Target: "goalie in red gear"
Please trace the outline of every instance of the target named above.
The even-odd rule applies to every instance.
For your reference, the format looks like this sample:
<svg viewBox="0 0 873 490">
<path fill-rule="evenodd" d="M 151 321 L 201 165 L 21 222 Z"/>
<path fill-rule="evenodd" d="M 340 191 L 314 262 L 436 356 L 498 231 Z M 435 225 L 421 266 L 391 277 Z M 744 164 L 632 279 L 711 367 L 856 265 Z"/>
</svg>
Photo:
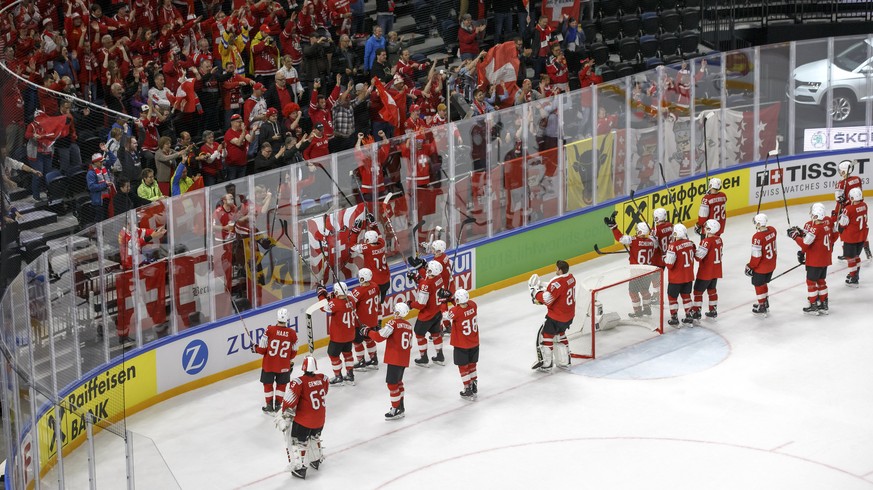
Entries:
<svg viewBox="0 0 873 490">
<path fill-rule="evenodd" d="M 536 304 L 547 305 L 547 314 L 544 322 L 540 329 L 539 352 L 541 359 L 532 367 L 543 372 L 550 372 L 552 368 L 553 354 L 556 344 L 559 350 L 556 362 L 560 368 L 568 367 L 570 363 L 569 343 L 566 334 L 567 328 L 571 325 L 575 315 L 575 300 L 576 281 L 573 275 L 569 272 L 569 264 L 565 261 L 559 259 L 556 263 L 556 276 L 543 288 L 538 285 L 530 285 L 532 298 Z"/>
<path fill-rule="evenodd" d="M 719 225 L 719 236 L 723 233 L 726 221 L 726 206 L 727 196 L 721 191 L 722 181 L 718 178 L 712 178 L 709 180 L 707 193 L 702 197 L 698 215 L 698 219 L 694 229 L 697 234 L 701 236 L 705 236 L 704 226 L 706 222 L 711 219 L 716 220 Z"/>
<path fill-rule="evenodd" d="M 291 385 L 282 402 L 281 409 L 274 418 L 274 423 L 285 435 L 287 456 L 289 463 L 287 470 L 294 476 L 305 480 L 307 468 L 306 462 L 317 471 L 323 461 L 321 442 L 321 435 L 325 420 L 325 397 L 329 389 L 329 381 L 326 375 L 317 372 L 317 364 L 315 358 L 309 355 L 304 358 L 302 365 L 303 374 L 291 381 Z"/>
<path fill-rule="evenodd" d="M 628 251 L 630 265 L 653 265 L 653 257 L 656 246 L 655 241 L 649 235 L 650 229 L 647 223 L 641 221 L 635 225 L 636 236 L 624 235 L 618 229 L 615 219 L 616 211 L 610 216 L 604 218 L 604 222 L 611 230 L 616 240 L 620 242 Z M 633 310 L 628 316 L 634 318 L 651 315 L 650 305 L 652 297 L 649 287 L 651 280 L 647 278 L 638 278 L 627 283 Z"/>
<path fill-rule="evenodd" d="M 405 370 L 409 365 L 410 353 L 413 335 L 413 327 L 405 318 L 409 313 L 409 308 L 405 303 L 399 302 L 394 305 L 394 318 L 390 320 L 380 328 L 372 327 L 368 328 L 362 327 L 360 333 L 377 342 L 386 342 L 383 361 L 386 365 L 386 382 L 390 395 L 391 407 L 385 415 L 386 420 L 398 420 L 405 416 L 403 377 Z"/>
<path fill-rule="evenodd" d="M 679 324 L 678 316 L 679 302 L 680 296 L 685 313 L 682 323 L 692 326 L 693 322 L 691 311 L 692 305 L 691 296 L 694 277 L 694 260 L 696 247 L 687 237 L 687 228 L 681 224 L 676 224 L 673 228 L 673 240 L 668 247 L 664 259 L 668 273 L 668 289 L 667 293 L 671 317 L 667 324 L 678 328 Z"/>
<path fill-rule="evenodd" d="M 461 398 L 468 401 L 473 401 L 477 398 L 478 386 L 477 366 L 479 355 L 479 338 L 477 304 L 469 299 L 469 294 L 464 288 L 458 288 L 454 294 L 454 306 L 447 311 L 446 317 L 452 324 L 450 342 L 453 347 L 454 364 L 458 366 L 464 390 L 460 392 Z"/>
<path fill-rule="evenodd" d="M 811 219 L 805 224 L 803 230 L 795 226 L 787 230 L 788 236 L 798 244 L 801 249 L 798 253 L 798 261 L 806 266 L 808 295 L 809 305 L 803 309 L 804 313 L 812 315 L 825 315 L 829 314 L 828 303 L 828 292 L 826 280 L 828 266 L 832 265 L 832 256 L 833 244 L 838 236 L 838 232 L 833 226 L 824 206 L 822 203 L 814 203 L 811 207 L 810 215 Z"/>
<path fill-rule="evenodd" d="M 709 310 L 704 314 L 709 318 L 716 319 L 718 302 L 717 285 L 718 279 L 722 277 L 723 248 L 723 242 L 720 236 L 720 223 L 714 219 L 708 219 L 704 225 L 705 235 L 696 250 L 695 259 L 699 264 L 695 281 L 693 286 L 694 304 L 692 311 L 692 320 L 701 320 L 701 310 L 703 302 L 703 292 L 707 292 Z"/>
<path fill-rule="evenodd" d="M 328 316 L 328 330 L 330 338 L 327 350 L 334 376 L 330 381 L 330 385 L 355 385 L 354 368 L 354 362 L 352 352 L 358 321 L 354 299 L 349 294 L 348 286 L 341 281 L 334 284 L 334 291 L 329 296 L 325 287 L 320 285 L 317 288 L 317 294 L 320 300 L 327 300 L 327 304 L 322 309 Z M 346 370 L 346 374 L 343 378 L 342 371 L 344 365 Z"/>
<path fill-rule="evenodd" d="M 838 222 L 841 240 L 843 241 L 843 255 L 847 261 L 849 268 L 849 273 L 846 279 L 846 284 L 851 287 L 859 287 L 860 254 L 868 238 L 869 227 L 868 220 L 868 209 L 866 204 L 863 200 L 863 194 L 860 188 L 853 188 L 848 192 L 849 200 L 839 217 Z"/>
<path fill-rule="evenodd" d="M 752 236 L 751 257 L 745 268 L 745 274 L 751 278 L 751 282 L 755 289 L 756 302 L 752 309 L 754 314 L 766 316 L 769 310 L 768 289 L 768 284 L 772 278 L 772 274 L 775 269 L 777 257 L 776 237 L 777 233 L 775 228 L 768 225 L 768 217 L 764 214 L 757 214 L 754 218 L 756 233 Z"/>
<path fill-rule="evenodd" d="M 419 358 L 415 359 L 415 364 L 422 367 L 429 367 L 429 360 L 427 355 L 428 343 L 426 335 L 429 334 L 437 354 L 431 360 L 438 365 L 444 365 L 445 360 L 442 348 L 442 340 L 441 323 L 442 319 L 441 304 L 448 296 L 447 286 L 442 276 L 443 268 L 440 262 L 432 260 L 427 264 L 425 277 L 419 280 L 417 289 L 410 304 L 413 308 L 417 308 L 419 312 L 415 325 L 414 330 L 418 347 Z M 410 276 L 416 271 L 410 271 Z"/>
<path fill-rule="evenodd" d="M 280 308 L 277 313 L 277 323 L 267 327 L 266 332 L 261 337 L 257 345 L 252 345 L 251 351 L 263 355 L 260 380 L 264 387 L 265 405 L 261 410 L 265 413 L 272 413 L 278 410 L 285 390 L 290 380 L 290 374 L 294 364 L 293 360 L 297 354 L 296 345 L 298 339 L 297 332 L 288 326 L 288 309 Z"/>
<path fill-rule="evenodd" d="M 358 272 L 359 285 L 351 291 L 351 295 L 356 305 L 356 311 L 360 327 L 375 327 L 380 325 L 380 316 L 382 309 L 379 287 L 371 282 L 373 275 L 370 269 L 362 268 Z M 354 369 L 366 370 L 370 368 L 378 369 L 378 363 L 376 351 L 376 343 L 370 339 L 356 331 L 356 335 L 353 345 L 358 362 L 354 365 Z M 365 347 L 369 359 L 365 359 Z"/>
</svg>

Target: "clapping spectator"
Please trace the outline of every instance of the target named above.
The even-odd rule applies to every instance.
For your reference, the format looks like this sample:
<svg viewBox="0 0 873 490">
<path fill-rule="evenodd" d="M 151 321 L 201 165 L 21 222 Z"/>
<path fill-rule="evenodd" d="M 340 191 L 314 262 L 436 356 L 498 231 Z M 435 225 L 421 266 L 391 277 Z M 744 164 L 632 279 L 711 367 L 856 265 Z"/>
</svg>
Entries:
<svg viewBox="0 0 873 490">
<path fill-rule="evenodd" d="M 476 58 L 479 52 L 479 41 L 486 27 L 484 24 L 476 26 L 473 22 L 471 14 L 464 14 L 461 20 L 460 28 L 458 32 L 459 50 L 461 60 L 468 60 Z"/>
</svg>

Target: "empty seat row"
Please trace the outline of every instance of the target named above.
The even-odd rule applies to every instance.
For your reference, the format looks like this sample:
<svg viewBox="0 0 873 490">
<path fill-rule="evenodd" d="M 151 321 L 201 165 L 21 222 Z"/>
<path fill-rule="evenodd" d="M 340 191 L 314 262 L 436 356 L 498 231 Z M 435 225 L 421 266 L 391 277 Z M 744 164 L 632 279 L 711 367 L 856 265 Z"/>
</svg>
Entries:
<svg viewBox="0 0 873 490">
<path fill-rule="evenodd" d="M 637 14 L 643 12 L 649 12 L 664 11 L 679 8 L 700 8 L 701 4 L 701 0 L 685 0 L 681 2 L 677 0 L 600 0 L 595 4 L 599 18 L 621 15 Z"/>
<path fill-rule="evenodd" d="M 604 42 L 611 42 L 626 37 L 635 37 L 642 34 L 649 35 L 654 35 L 662 33 L 673 33 L 682 30 L 699 30 L 700 14 L 698 9 L 685 9 L 681 11 L 672 10 L 660 13 L 652 12 L 644 12 L 642 16 L 632 15 L 625 15 L 621 17 L 608 17 L 601 19 L 598 24 L 586 22 L 581 25 L 588 43 L 594 42 L 598 33 Z"/>
</svg>

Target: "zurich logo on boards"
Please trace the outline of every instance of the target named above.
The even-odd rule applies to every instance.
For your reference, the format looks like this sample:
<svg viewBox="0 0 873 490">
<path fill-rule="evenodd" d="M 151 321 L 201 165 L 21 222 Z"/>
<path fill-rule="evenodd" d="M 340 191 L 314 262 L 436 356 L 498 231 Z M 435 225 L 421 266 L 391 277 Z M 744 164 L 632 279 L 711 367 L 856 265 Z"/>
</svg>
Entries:
<svg viewBox="0 0 873 490">
<path fill-rule="evenodd" d="M 208 360 L 208 349 L 206 343 L 199 339 L 195 339 L 188 344 L 184 349 L 182 355 L 182 367 L 185 372 L 190 375 L 195 375 L 202 371 L 206 365 Z"/>
</svg>

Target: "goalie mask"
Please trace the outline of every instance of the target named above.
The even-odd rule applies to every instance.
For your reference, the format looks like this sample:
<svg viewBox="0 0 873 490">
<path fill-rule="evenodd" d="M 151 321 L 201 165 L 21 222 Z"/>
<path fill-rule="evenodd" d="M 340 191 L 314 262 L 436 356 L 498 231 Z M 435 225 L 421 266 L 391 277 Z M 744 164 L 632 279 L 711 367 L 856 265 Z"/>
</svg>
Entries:
<svg viewBox="0 0 873 490">
<path fill-rule="evenodd" d="M 408 315 L 410 310 L 407 304 L 402 302 L 395 303 L 394 310 L 395 317 L 402 318 Z"/>
<path fill-rule="evenodd" d="M 720 190 L 722 186 L 722 182 L 721 179 L 717 178 L 711 178 L 709 181 L 709 189 L 712 190 L 716 190 L 716 191 Z"/>
<path fill-rule="evenodd" d="M 364 233 L 364 241 L 369 244 L 375 244 L 378 240 L 378 234 L 375 230 L 370 230 Z"/>
<path fill-rule="evenodd" d="M 313 373 L 317 371 L 317 363 L 315 357 L 311 356 L 312 355 L 308 355 L 303 359 L 302 368 L 303 372 Z"/>
<path fill-rule="evenodd" d="M 764 231 L 768 226 L 768 218 L 766 214 L 761 213 L 756 215 L 753 220 L 756 228 L 759 231 Z"/>
<path fill-rule="evenodd" d="M 280 308 L 277 312 L 277 322 L 284 323 L 286 323 L 288 319 L 288 310 L 285 308 Z"/>
<path fill-rule="evenodd" d="M 715 235 L 719 232 L 721 227 L 719 222 L 713 219 L 708 219 L 704 225 L 704 229 L 707 234 Z"/>
<path fill-rule="evenodd" d="M 636 231 L 638 236 L 644 236 L 649 235 L 651 230 L 650 229 L 647 223 L 643 222 L 639 222 L 636 226 Z"/>
<path fill-rule="evenodd" d="M 469 300 L 469 295 L 468 291 L 462 288 L 456 290 L 454 297 L 456 304 L 466 304 Z"/>
<path fill-rule="evenodd" d="M 673 237 L 676 239 L 687 239 L 687 228 L 682 224 L 676 224 L 673 228 Z"/>
<path fill-rule="evenodd" d="M 435 240 L 432 244 L 431 246 L 434 253 L 444 253 L 446 249 L 446 242 L 442 240 Z"/>
<path fill-rule="evenodd" d="M 341 296 L 347 296 L 348 294 L 348 287 L 344 282 L 340 281 L 334 284 L 334 286 L 333 290 L 336 295 Z"/>
<path fill-rule="evenodd" d="M 372 272 L 370 269 L 366 268 L 361 268 L 358 272 L 358 277 L 360 282 L 370 282 L 372 279 Z"/>
<path fill-rule="evenodd" d="M 827 211 L 822 203 L 814 203 L 811 207 L 810 213 L 810 217 L 815 220 L 822 220 L 825 218 Z"/>
<path fill-rule="evenodd" d="M 862 201 L 863 199 L 863 193 L 860 188 L 855 188 L 851 189 L 848 194 L 850 200 L 853 201 Z"/>
<path fill-rule="evenodd" d="M 663 208 L 658 208 L 654 210 L 653 215 L 655 221 L 658 222 L 665 222 L 667 219 L 667 213 L 665 209 Z"/>
<path fill-rule="evenodd" d="M 443 267 L 441 263 L 434 260 L 432 260 L 427 263 L 427 274 L 432 277 L 436 277 L 440 275 L 443 271 Z"/>
<path fill-rule="evenodd" d="M 840 162 L 838 166 L 839 170 L 841 176 L 846 176 L 851 174 L 854 168 L 854 163 L 850 160 L 845 160 Z"/>
</svg>

